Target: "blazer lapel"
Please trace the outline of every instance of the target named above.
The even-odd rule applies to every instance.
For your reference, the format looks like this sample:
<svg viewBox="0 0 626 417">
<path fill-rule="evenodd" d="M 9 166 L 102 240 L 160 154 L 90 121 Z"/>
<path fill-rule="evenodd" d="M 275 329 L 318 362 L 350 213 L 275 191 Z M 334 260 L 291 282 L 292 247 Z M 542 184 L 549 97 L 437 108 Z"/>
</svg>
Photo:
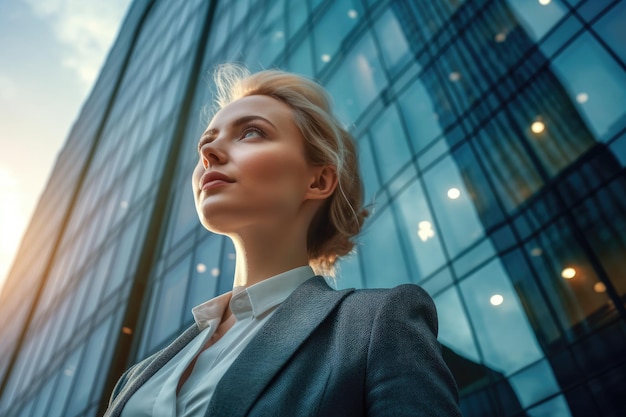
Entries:
<svg viewBox="0 0 626 417">
<path fill-rule="evenodd" d="M 185 346 L 198 335 L 200 331 L 196 324 L 195 323 L 169 345 L 160 352 L 156 354 L 143 369 L 137 369 L 138 375 L 129 375 L 129 381 L 116 398 L 105 417 L 116 417 L 120 415 L 123 408 L 131 396 L 151 377 L 181 350 Z"/>
<path fill-rule="evenodd" d="M 244 416 L 272 378 L 313 331 L 348 294 L 354 291 L 353 289 L 338 291 L 330 289 L 323 278 L 318 276 L 307 281 L 298 287 L 283 303 L 233 363 L 217 385 L 205 416 Z"/>
</svg>

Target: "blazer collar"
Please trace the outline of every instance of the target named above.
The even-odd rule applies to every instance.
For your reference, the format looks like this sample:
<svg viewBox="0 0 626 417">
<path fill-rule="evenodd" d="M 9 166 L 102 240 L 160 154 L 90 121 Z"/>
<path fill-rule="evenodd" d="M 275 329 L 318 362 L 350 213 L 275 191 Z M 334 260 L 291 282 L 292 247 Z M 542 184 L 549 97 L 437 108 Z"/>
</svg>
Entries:
<svg viewBox="0 0 626 417">
<path fill-rule="evenodd" d="M 332 290 L 320 275 L 308 280 L 298 287 L 287 300 L 283 302 L 273 315 L 236 359 L 217 385 L 205 416 L 244 416 L 273 377 L 308 337 L 334 309 L 353 289 L 338 291 Z M 261 357 L 262 366 L 258 366 Z"/>
</svg>

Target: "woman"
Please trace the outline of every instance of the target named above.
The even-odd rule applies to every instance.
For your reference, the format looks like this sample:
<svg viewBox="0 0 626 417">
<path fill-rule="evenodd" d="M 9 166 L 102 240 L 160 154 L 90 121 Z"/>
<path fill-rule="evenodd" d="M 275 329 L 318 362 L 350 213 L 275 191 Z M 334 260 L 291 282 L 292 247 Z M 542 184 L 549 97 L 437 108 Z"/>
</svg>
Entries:
<svg viewBox="0 0 626 417">
<path fill-rule="evenodd" d="M 114 391 L 106 416 L 459 416 L 455 383 L 442 358 L 436 337 L 437 325 L 435 308 L 429 296 L 416 285 L 406 285 L 387 290 L 332 290 L 319 274 L 332 274 L 336 259 L 350 252 L 367 213 L 362 206 L 362 189 L 353 139 L 332 114 L 328 96 L 320 86 L 306 78 L 279 71 L 264 71 L 250 76 L 238 67 L 226 66 L 216 72 L 219 109 L 198 143 L 198 164 L 191 178 L 199 220 L 210 231 L 231 237 L 237 252 L 233 290 L 192 309 L 196 323 L 168 347 L 131 368 L 121 378 Z"/>
</svg>

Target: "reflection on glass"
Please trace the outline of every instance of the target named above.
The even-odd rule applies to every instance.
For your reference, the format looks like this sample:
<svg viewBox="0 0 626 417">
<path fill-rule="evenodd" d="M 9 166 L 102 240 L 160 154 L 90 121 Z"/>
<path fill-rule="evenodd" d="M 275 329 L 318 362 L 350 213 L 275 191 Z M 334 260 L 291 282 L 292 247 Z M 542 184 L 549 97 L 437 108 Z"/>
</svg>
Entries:
<svg viewBox="0 0 626 417">
<path fill-rule="evenodd" d="M 461 194 L 459 189 L 453 187 L 448 190 L 447 195 L 449 198 L 454 200 L 459 198 Z"/>
<path fill-rule="evenodd" d="M 399 21 L 392 11 L 388 10 L 383 14 L 376 23 L 375 27 L 384 61 L 388 69 L 393 72 L 398 67 L 409 60 L 410 56 L 410 52 L 409 45 Z"/>
<path fill-rule="evenodd" d="M 441 230 L 441 236 L 452 258 L 483 236 L 484 231 L 473 202 L 465 190 L 459 190 L 459 197 L 451 202 L 446 190 L 459 187 L 463 182 L 458 168 L 450 156 L 446 157 L 423 175 L 430 200 L 433 207 L 433 213 Z"/>
<path fill-rule="evenodd" d="M 331 95 L 335 99 L 336 111 L 343 123 L 354 122 L 365 108 L 376 98 L 387 82 L 384 76 L 377 50 L 370 33 L 367 32 L 346 58 L 344 62 L 329 81 L 327 87 Z M 333 42 L 337 42 L 337 38 L 333 38 Z"/>
<path fill-rule="evenodd" d="M 502 295 L 498 294 L 495 294 L 490 297 L 490 303 L 494 306 L 499 306 L 504 302 L 504 298 Z"/>
<path fill-rule="evenodd" d="M 385 112 L 381 115 L 371 129 L 371 134 L 373 149 L 373 155 L 378 165 L 378 171 L 381 175 L 381 179 L 383 183 L 387 183 L 411 158 L 411 151 L 405 137 L 396 107 L 392 105 L 387 108 Z"/>
<path fill-rule="evenodd" d="M 419 182 L 415 181 L 399 195 L 395 203 L 400 213 L 399 220 L 400 226 L 399 231 L 406 234 L 410 243 L 408 260 L 413 277 L 413 281 L 418 283 L 441 267 L 446 262 L 439 236 L 435 233 L 432 216 L 421 186 Z"/>
<path fill-rule="evenodd" d="M 523 407 L 528 407 L 558 392 L 559 386 L 553 371 L 548 362 L 544 359 L 511 377 L 509 381 Z M 566 417 L 570 416 L 569 408 L 566 403 L 564 408 L 562 409 L 563 413 L 555 414 L 545 414 L 546 417 L 553 417 L 559 416 Z M 554 407 L 548 408 L 554 410 Z"/>
<path fill-rule="evenodd" d="M 436 138 L 440 136 L 442 132 L 439 120 L 434 109 L 433 101 L 423 81 L 424 80 L 418 79 L 411 85 L 399 96 L 398 101 L 400 109 L 416 152 L 420 152 Z M 446 146 L 445 151 L 449 150 Z"/>
<path fill-rule="evenodd" d="M 389 233 L 390 230 L 399 230 L 398 226 L 394 220 L 392 209 L 387 208 L 377 217 L 375 221 L 366 226 L 360 240 L 362 245 L 359 250 L 363 264 L 363 271 L 365 275 L 365 283 L 367 287 L 373 288 L 380 287 L 388 288 L 407 282 L 407 277 L 410 277 L 400 244 L 399 237 L 396 233 Z M 382 258 L 386 262 L 379 262 Z"/>
<path fill-rule="evenodd" d="M 457 71 L 450 72 L 448 77 L 451 82 L 456 82 L 460 80 L 461 78 L 461 73 Z"/>
<path fill-rule="evenodd" d="M 545 129 L 545 124 L 541 121 L 534 121 L 531 126 L 531 130 L 533 133 L 538 134 L 542 133 Z"/>
<path fill-rule="evenodd" d="M 432 223 L 428 221 L 422 221 L 418 223 L 418 229 L 417 233 L 421 241 L 425 242 L 430 238 L 434 237 L 435 233 L 432 226 Z"/>
<path fill-rule="evenodd" d="M 475 362 L 481 362 L 481 361 L 473 334 L 468 321 L 467 314 L 462 305 L 459 297 L 457 288 L 451 288 L 433 298 L 438 312 L 439 328 L 439 333 L 438 338 L 441 343 L 463 357 Z"/>
<path fill-rule="evenodd" d="M 529 364 L 543 358 L 543 354 L 520 301 L 514 288 L 499 259 L 495 259 L 460 283 L 460 288 L 468 310 L 470 320 L 477 335 L 478 342 L 483 355 L 482 362 L 493 369 L 506 375 L 510 375 Z M 486 295 L 497 293 L 507 302 L 503 302 L 496 311 L 486 301 Z"/>
<path fill-rule="evenodd" d="M 557 0 L 553 1 L 541 0 L 506 0 L 515 15 L 528 34 L 535 42 L 539 40 L 564 16 L 567 11 L 566 7 Z"/>
<path fill-rule="evenodd" d="M 552 61 L 552 67 L 571 97 L 579 112 L 583 117 L 588 127 L 598 140 L 607 140 L 626 125 L 626 94 L 624 93 L 626 84 L 626 73 L 614 59 L 608 53 L 601 44 L 588 33 L 584 33 Z M 585 100 L 581 101 L 578 96 L 583 92 Z"/>
</svg>

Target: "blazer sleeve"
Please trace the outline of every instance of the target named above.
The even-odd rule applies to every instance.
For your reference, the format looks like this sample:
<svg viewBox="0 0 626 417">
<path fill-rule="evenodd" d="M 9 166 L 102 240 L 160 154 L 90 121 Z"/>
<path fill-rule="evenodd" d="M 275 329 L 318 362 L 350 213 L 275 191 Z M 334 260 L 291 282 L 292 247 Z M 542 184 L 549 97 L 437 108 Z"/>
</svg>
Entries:
<svg viewBox="0 0 626 417">
<path fill-rule="evenodd" d="M 441 347 L 437 339 L 437 318 L 435 306 L 429 295 L 417 285 L 402 285 L 386 292 L 383 301 L 376 308 L 377 312 L 374 318 L 367 357 L 366 398 L 367 415 L 372 417 L 389 416 L 436 417 L 461 416 L 458 404 L 458 394 L 455 381 L 441 355 Z"/>
</svg>

